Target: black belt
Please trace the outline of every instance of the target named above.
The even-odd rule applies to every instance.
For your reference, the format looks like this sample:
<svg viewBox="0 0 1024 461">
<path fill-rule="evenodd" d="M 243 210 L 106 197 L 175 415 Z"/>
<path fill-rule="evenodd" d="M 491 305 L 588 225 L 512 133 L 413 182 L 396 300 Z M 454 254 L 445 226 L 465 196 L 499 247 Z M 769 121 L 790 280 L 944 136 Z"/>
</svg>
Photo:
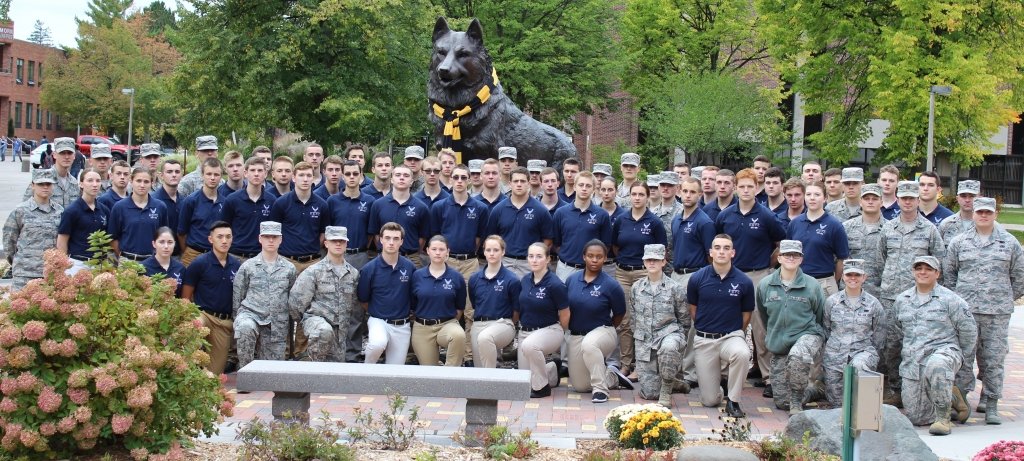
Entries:
<svg viewBox="0 0 1024 461">
<path fill-rule="evenodd" d="M 405 252 L 407 251 L 400 251 L 400 253 L 402 256 L 406 256 L 406 257 L 414 255 L 419 253 L 419 251 Z"/>
<path fill-rule="evenodd" d="M 695 268 L 675 268 L 674 271 L 675 274 L 679 274 L 681 275 L 686 274 L 693 273 L 703 268 L 701 267 L 697 267 Z"/>
<path fill-rule="evenodd" d="M 430 319 L 426 319 L 416 318 L 415 320 L 416 322 L 426 326 L 431 326 L 438 325 L 454 319 L 452 318 Z"/>
<path fill-rule="evenodd" d="M 508 319 L 504 317 L 497 317 L 499 318 L 491 317 L 474 317 L 473 321 L 477 322 L 494 321 Z"/>
<path fill-rule="evenodd" d="M 831 273 L 819 275 L 811 275 L 812 278 L 819 279 L 829 277 L 834 277 L 834 272 Z"/>
<path fill-rule="evenodd" d="M 245 259 L 253 258 L 259 254 L 260 253 L 246 253 L 232 252 L 231 255 L 241 258 L 247 258 Z"/>
<path fill-rule="evenodd" d="M 573 336 L 584 336 L 590 332 L 591 331 L 582 332 L 584 331 L 574 330 L 570 330 L 570 335 Z"/>
<path fill-rule="evenodd" d="M 525 332 L 530 332 L 550 327 L 552 325 L 546 325 L 548 326 L 527 327 L 522 327 L 521 326 L 520 331 Z"/>
<path fill-rule="evenodd" d="M 234 316 L 230 313 L 220 313 L 207 310 L 205 310 L 201 311 L 209 315 L 222 320 L 232 320 Z"/>
<path fill-rule="evenodd" d="M 138 254 L 122 251 L 120 256 L 127 259 L 135 261 L 140 261 L 144 260 L 148 258 L 153 255 L 144 255 Z"/>
<path fill-rule="evenodd" d="M 449 257 L 459 261 L 464 261 L 472 259 L 476 259 L 478 257 L 474 254 L 450 254 Z"/>
<path fill-rule="evenodd" d="M 186 245 L 186 246 L 194 251 L 201 253 L 205 253 L 206 252 L 210 250 L 198 248 L 191 245 Z"/>
<path fill-rule="evenodd" d="M 76 260 L 84 262 L 88 261 L 91 259 L 89 257 L 80 255 L 71 255 L 70 258 Z"/>
<path fill-rule="evenodd" d="M 365 252 L 368 250 L 365 248 L 347 248 L 346 250 L 346 254 L 355 254 Z"/>
<path fill-rule="evenodd" d="M 711 333 L 699 331 L 700 330 L 695 330 L 695 335 L 703 338 L 710 339 L 718 339 L 722 338 L 726 336 L 731 333 Z"/>
<path fill-rule="evenodd" d="M 525 256 L 520 256 L 508 255 L 504 255 L 507 257 L 517 260 L 525 260 L 528 258 Z"/>
<path fill-rule="evenodd" d="M 409 323 L 409 319 L 407 318 L 402 318 L 398 319 L 394 319 L 390 320 L 385 319 L 385 322 L 391 325 L 400 326 L 407 325 L 405 324 Z"/>
<path fill-rule="evenodd" d="M 618 263 L 617 266 L 620 269 L 627 271 L 632 271 L 644 269 L 646 268 L 642 265 L 630 265 Z"/>
<path fill-rule="evenodd" d="M 740 271 L 745 272 L 753 272 L 760 271 L 768 269 L 770 269 L 770 267 L 762 267 L 764 268 L 754 269 L 744 269 L 740 268 Z"/>
<path fill-rule="evenodd" d="M 584 264 L 580 264 L 570 263 L 565 261 L 561 259 L 558 260 L 567 266 L 576 269 L 582 269 L 585 267 Z"/>
<path fill-rule="evenodd" d="M 296 262 L 303 263 L 311 261 L 320 258 L 320 253 L 311 254 L 298 256 L 286 256 L 287 258 L 292 260 Z"/>
</svg>

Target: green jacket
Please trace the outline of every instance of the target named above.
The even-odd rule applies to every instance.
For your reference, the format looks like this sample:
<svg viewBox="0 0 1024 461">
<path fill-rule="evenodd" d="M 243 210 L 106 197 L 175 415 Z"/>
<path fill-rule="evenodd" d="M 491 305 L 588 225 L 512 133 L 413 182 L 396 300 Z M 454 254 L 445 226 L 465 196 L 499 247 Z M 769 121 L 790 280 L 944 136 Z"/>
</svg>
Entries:
<svg viewBox="0 0 1024 461">
<path fill-rule="evenodd" d="M 756 300 L 759 314 L 765 323 L 767 332 L 765 343 L 768 350 L 774 354 L 782 355 L 788 354 L 790 349 L 802 335 L 813 334 L 826 338 L 823 327 L 824 299 L 823 290 L 814 278 L 805 274 L 798 267 L 796 278 L 788 289 L 782 285 L 781 269 L 777 269 L 770 275 L 761 280 L 756 291 Z"/>
</svg>

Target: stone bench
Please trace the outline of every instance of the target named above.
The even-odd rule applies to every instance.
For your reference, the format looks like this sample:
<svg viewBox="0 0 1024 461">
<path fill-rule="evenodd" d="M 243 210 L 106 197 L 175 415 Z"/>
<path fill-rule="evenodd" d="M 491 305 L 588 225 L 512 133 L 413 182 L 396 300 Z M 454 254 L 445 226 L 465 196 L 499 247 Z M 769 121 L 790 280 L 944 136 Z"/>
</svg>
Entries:
<svg viewBox="0 0 1024 461">
<path fill-rule="evenodd" d="M 285 413 L 308 413 L 310 405 L 310 393 L 381 395 L 397 394 L 408 396 L 466 399 L 465 416 L 467 436 L 474 436 L 480 431 L 497 424 L 497 400 L 526 401 L 530 398 L 530 374 L 529 370 L 454 367 L 290 361 L 255 360 L 237 372 L 237 391 L 273 391 L 272 412 L 275 419 L 285 419 Z"/>
</svg>

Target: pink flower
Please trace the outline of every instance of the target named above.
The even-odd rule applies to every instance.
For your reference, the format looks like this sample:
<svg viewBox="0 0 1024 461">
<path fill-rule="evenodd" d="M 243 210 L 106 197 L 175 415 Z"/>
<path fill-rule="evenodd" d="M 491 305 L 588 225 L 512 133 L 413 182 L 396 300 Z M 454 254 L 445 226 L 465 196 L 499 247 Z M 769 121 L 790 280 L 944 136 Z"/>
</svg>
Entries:
<svg viewBox="0 0 1024 461">
<path fill-rule="evenodd" d="M 58 355 L 61 350 L 60 344 L 54 340 L 50 339 L 46 339 L 40 343 L 40 352 L 47 356 L 51 356 Z"/>
<path fill-rule="evenodd" d="M 114 290 L 113 295 L 116 299 L 121 300 L 125 300 L 129 298 L 130 297 L 129 293 L 125 290 L 120 288 L 118 288 Z"/>
<path fill-rule="evenodd" d="M 55 392 L 54 388 L 49 386 L 45 386 L 38 396 L 37 403 L 38 407 L 45 413 L 53 413 L 59 409 L 63 401 L 63 397 Z"/>
<path fill-rule="evenodd" d="M 17 314 L 22 314 L 26 312 L 30 306 L 29 301 L 23 298 L 19 298 L 12 301 L 11 306 L 11 311 Z"/>
<path fill-rule="evenodd" d="M 92 413 L 90 408 L 86 406 L 80 406 L 75 410 L 74 415 L 75 419 L 80 423 L 85 423 L 89 421 L 92 417 Z"/>
<path fill-rule="evenodd" d="M 47 293 L 38 290 L 38 286 L 33 288 L 30 292 L 31 294 L 29 299 L 33 305 L 37 305 L 41 304 L 44 300 L 48 299 Z M 28 289 L 28 287 L 25 288 Z"/>
<path fill-rule="evenodd" d="M 40 425 L 39 432 L 44 436 L 48 437 L 54 435 L 57 431 L 57 427 L 54 423 L 50 422 L 46 422 Z"/>
<path fill-rule="evenodd" d="M 63 303 L 67 303 L 76 299 L 78 295 L 78 291 L 76 287 L 72 286 L 68 286 L 60 289 L 54 292 L 54 299 Z M 62 307 L 61 313 L 65 315 L 71 311 L 65 311 Z"/>
<path fill-rule="evenodd" d="M 116 380 L 112 377 L 104 374 L 96 377 L 95 382 L 96 388 L 99 393 L 105 397 L 118 387 Z"/>
<path fill-rule="evenodd" d="M 23 445 L 30 447 L 34 446 L 39 439 L 39 435 L 37 432 L 30 430 L 23 430 L 20 435 L 20 439 Z"/>
<path fill-rule="evenodd" d="M 139 461 L 145 461 L 149 456 L 149 452 L 144 448 L 131 449 L 130 454 L 133 459 Z"/>
<path fill-rule="evenodd" d="M 221 415 L 226 416 L 224 417 L 229 417 L 233 415 L 234 403 L 230 400 L 223 400 L 220 404 L 219 408 Z"/>
<path fill-rule="evenodd" d="M 32 374 L 28 372 L 22 372 L 17 378 L 18 387 L 20 391 L 25 392 L 33 391 L 39 382 L 39 380 Z"/>
<path fill-rule="evenodd" d="M 69 388 L 67 392 L 69 399 L 74 403 L 79 405 L 83 405 L 88 402 L 89 398 L 89 390 L 82 388 Z"/>
<path fill-rule="evenodd" d="M 15 326 L 8 326 L 0 329 L 0 346 L 5 347 L 10 347 L 20 342 L 22 338 L 22 330 Z"/>
<path fill-rule="evenodd" d="M 131 426 L 134 420 L 134 415 L 130 414 L 124 415 L 114 415 L 111 420 L 111 424 L 112 430 L 114 434 L 123 434 L 127 433 Z"/>
<path fill-rule="evenodd" d="M 71 372 L 68 378 L 68 384 L 70 387 L 74 387 L 78 388 L 87 386 L 89 378 L 89 372 L 84 369 L 78 369 Z"/>
<path fill-rule="evenodd" d="M 89 286 L 91 283 L 93 278 L 91 270 L 81 270 L 75 274 L 72 278 L 72 284 L 77 287 L 85 286 Z"/>
<path fill-rule="evenodd" d="M 45 323 L 41 321 L 35 321 L 26 322 L 22 328 L 22 332 L 25 339 L 38 342 L 40 340 L 47 334 L 47 328 Z"/>
<path fill-rule="evenodd" d="M 13 378 L 3 378 L 0 382 L 0 391 L 5 395 L 12 395 L 18 392 L 19 388 L 17 380 Z"/>
<path fill-rule="evenodd" d="M 13 368 L 26 368 L 34 362 L 36 358 L 36 353 L 33 348 L 26 346 L 18 346 L 11 349 L 8 358 L 9 365 Z"/>
<path fill-rule="evenodd" d="M 191 358 L 192 362 L 201 367 L 206 366 L 210 361 L 210 357 L 205 351 L 197 350 L 192 353 Z"/>
<path fill-rule="evenodd" d="M 60 344 L 60 355 L 64 357 L 72 357 L 77 354 L 78 350 L 78 344 L 72 339 L 68 338 L 63 340 Z"/>
<path fill-rule="evenodd" d="M 137 320 L 138 324 L 144 326 L 151 326 L 155 325 L 159 320 L 159 314 L 156 310 L 152 309 L 144 309 L 138 313 Z"/>
<path fill-rule="evenodd" d="M 135 408 L 139 409 L 148 407 L 153 403 L 153 399 L 151 393 L 148 389 L 141 387 L 136 387 L 131 389 L 128 393 L 127 403 L 130 408 Z"/>
<path fill-rule="evenodd" d="M 84 303 L 77 303 L 72 306 L 72 313 L 75 317 L 80 318 L 86 317 L 92 311 L 88 304 Z"/>
<path fill-rule="evenodd" d="M 52 248 L 45 251 L 43 256 L 44 260 L 44 276 L 49 277 L 58 278 L 62 277 L 66 278 L 64 271 L 72 266 L 68 258 L 55 248 Z M 30 444 L 25 445 L 30 446 Z"/>
<path fill-rule="evenodd" d="M 72 414 L 61 419 L 57 425 L 57 429 L 59 432 L 64 434 L 69 433 L 74 429 L 77 424 L 75 417 Z"/>
<path fill-rule="evenodd" d="M 81 323 L 75 323 L 68 327 L 68 331 L 71 336 L 79 339 L 84 338 L 87 334 L 87 329 L 85 325 Z"/>
<path fill-rule="evenodd" d="M 117 377 L 117 381 L 120 387 L 127 388 L 135 385 L 138 381 L 138 375 L 134 371 L 127 369 L 123 369 L 118 372 Z"/>
<path fill-rule="evenodd" d="M 0 402 L 0 412 L 5 413 L 12 413 L 18 409 L 17 402 L 9 397 L 4 397 Z"/>
<path fill-rule="evenodd" d="M 113 289 L 118 286 L 116 275 L 109 272 L 105 272 L 98 275 L 91 281 L 90 286 L 91 289 L 96 292 L 101 292 Z"/>
<path fill-rule="evenodd" d="M 40 311 L 47 313 L 54 313 L 58 312 L 57 301 L 51 298 L 48 298 L 43 300 L 40 304 Z"/>
</svg>

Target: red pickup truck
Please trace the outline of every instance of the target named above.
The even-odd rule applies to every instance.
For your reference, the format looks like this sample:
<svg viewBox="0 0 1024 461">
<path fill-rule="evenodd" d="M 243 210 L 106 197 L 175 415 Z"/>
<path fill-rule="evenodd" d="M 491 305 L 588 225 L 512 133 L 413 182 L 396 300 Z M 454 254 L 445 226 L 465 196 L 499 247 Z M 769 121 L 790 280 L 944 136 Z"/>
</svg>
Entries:
<svg viewBox="0 0 1024 461">
<path fill-rule="evenodd" d="M 94 135 L 81 135 L 77 137 L 76 148 L 88 158 L 91 156 L 91 149 L 92 145 L 102 143 L 111 145 L 111 152 L 115 160 L 127 160 L 127 146 L 123 144 L 119 144 L 106 136 Z M 140 150 L 140 146 L 132 146 L 131 151 L 133 160 L 138 161 Z"/>
</svg>

